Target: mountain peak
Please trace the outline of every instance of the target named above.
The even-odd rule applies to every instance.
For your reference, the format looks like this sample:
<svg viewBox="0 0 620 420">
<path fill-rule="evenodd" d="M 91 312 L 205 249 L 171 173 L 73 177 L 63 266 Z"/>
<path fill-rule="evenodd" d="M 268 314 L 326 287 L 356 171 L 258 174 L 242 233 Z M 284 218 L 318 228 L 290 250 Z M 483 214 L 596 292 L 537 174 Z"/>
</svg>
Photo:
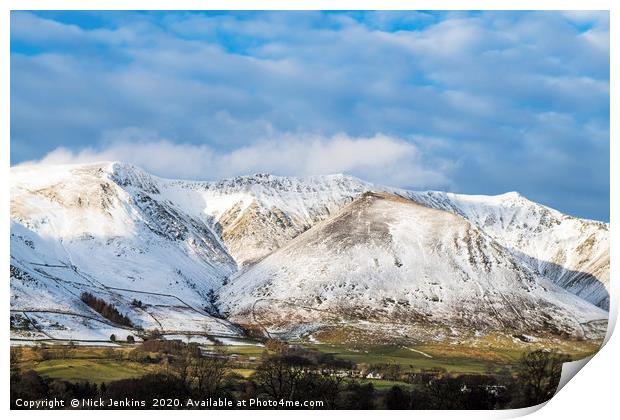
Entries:
<svg viewBox="0 0 620 420">
<path fill-rule="evenodd" d="M 558 330 L 578 336 L 581 332 L 579 322 L 601 316 L 603 312 L 542 281 L 531 267 L 467 220 L 447 210 L 436 209 L 388 192 L 365 192 L 320 223 L 316 224 L 233 277 L 220 291 L 220 303 L 236 322 L 243 324 L 259 319 L 262 326 L 278 334 L 295 334 L 296 330 L 331 329 L 343 324 L 353 325 L 376 322 L 372 332 L 390 334 L 383 324 L 401 323 L 406 335 L 412 336 L 433 331 L 439 321 L 465 333 L 472 329 L 508 330 L 538 333 L 545 331 L 548 313 L 556 320 Z M 545 307 L 544 315 L 535 309 L 539 304 Z"/>
<path fill-rule="evenodd" d="M 146 192 L 154 193 L 158 193 L 159 191 L 153 176 L 142 169 L 132 164 L 114 161 L 109 163 L 110 178 L 119 185 L 123 187 L 131 187 L 143 190 Z"/>
<path fill-rule="evenodd" d="M 12 309 L 76 312 L 90 318 L 92 314 L 75 299 L 86 287 L 105 294 L 142 327 L 175 330 L 201 329 L 207 321 L 211 330 L 233 335 L 235 327 L 208 319 L 202 309 L 210 290 L 218 290 L 226 283 L 247 309 L 275 298 L 292 296 L 307 307 L 334 308 L 353 315 L 369 310 L 380 321 L 398 321 L 403 315 L 407 324 L 419 324 L 415 318 L 419 315 L 433 324 L 435 318 L 450 320 L 466 309 L 473 326 L 487 324 L 481 320 L 495 318 L 494 308 L 505 308 L 503 295 L 525 304 L 519 312 L 526 318 L 541 321 L 538 315 L 525 316 L 538 302 L 535 297 L 560 307 L 558 315 L 567 315 L 562 308 L 579 297 L 583 315 L 604 316 L 592 304 L 608 309 L 609 259 L 609 229 L 578 219 L 569 219 L 511 193 L 495 196 L 470 196 L 439 192 L 415 192 L 375 185 L 344 174 L 300 177 L 288 177 L 259 173 L 212 182 L 163 179 L 152 175 L 132 164 L 116 161 L 71 165 L 27 165 L 11 169 L 11 219 Z M 59 320 L 65 327 L 48 331 L 55 337 L 108 339 L 110 333 L 94 335 L 95 329 L 77 325 L 72 317 Z M 132 290 L 150 293 L 153 317 L 131 306 Z M 105 287 L 131 290 L 123 296 L 106 292 Z M 188 304 L 184 307 L 164 296 L 175 296 Z M 469 290 L 469 300 L 459 298 L 461 289 Z M 57 288 L 56 279 L 64 279 L 66 288 Z M 302 312 L 279 312 L 274 308 L 273 313 L 298 315 Z M 534 286 L 540 279 L 548 291 Z M 478 289 L 475 279 L 480 279 L 485 290 Z M 55 312 L 40 319 L 56 319 Z M 269 277 L 277 281 L 272 285 L 265 283 Z M 513 322 L 502 315 L 500 322 Z"/>
<path fill-rule="evenodd" d="M 511 191 L 498 195 L 498 197 L 500 197 L 508 199 L 517 199 L 524 198 L 519 192 L 515 191 Z"/>
</svg>

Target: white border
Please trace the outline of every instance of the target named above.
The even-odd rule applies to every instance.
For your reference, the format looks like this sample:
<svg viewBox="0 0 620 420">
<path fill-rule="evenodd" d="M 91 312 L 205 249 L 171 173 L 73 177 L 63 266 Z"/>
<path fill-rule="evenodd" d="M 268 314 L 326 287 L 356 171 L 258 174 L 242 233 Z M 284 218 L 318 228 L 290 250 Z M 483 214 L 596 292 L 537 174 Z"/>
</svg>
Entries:
<svg viewBox="0 0 620 420">
<path fill-rule="evenodd" d="M 620 8 L 615 0 L 504 0 L 496 1 L 482 0 L 460 1 L 456 0 L 416 1 L 387 0 L 381 1 L 361 0 L 357 1 L 295 0 L 291 1 L 271 0 L 257 1 L 241 0 L 215 1 L 177 0 L 170 2 L 159 0 L 97 0 L 86 3 L 78 0 L 3 0 L 1 7 L 0 24 L 1 56 L 0 119 L 3 137 L 1 158 L 3 167 L 3 181 L 0 185 L 2 223 L 0 232 L 2 261 L 0 272 L 9 273 L 10 236 L 9 231 L 9 206 L 10 88 L 9 62 L 10 10 L 72 9 L 81 10 L 231 10 L 235 9 L 258 10 L 353 10 L 357 9 L 380 10 L 610 10 L 611 28 L 611 81 L 610 138 L 616 140 L 611 142 L 611 293 L 612 298 L 611 321 L 615 324 L 618 308 L 618 296 L 614 293 L 619 286 L 615 268 L 620 254 L 614 244 L 619 244 L 617 225 L 620 213 L 618 183 L 620 176 L 618 165 L 620 154 L 618 123 L 613 117 L 618 115 L 618 94 L 617 77 L 619 73 L 617 45 Z M 620 379 L 620 369 L 617 355 L 620 355 L 620 343 L 617 336 L 608 337 L 607 344 L 578 375 L 578 379 L 570 381 L 542 410 L 532 409 L 492 412 L 467 411 L 449 412 L 409 411 L 389 412 L 391 418 L 473 419 L 514 417 L 534 412 L 530 418 L 595 419 L 606 419 L 617 413 L 617 383 Z M 212 416 L 224 416 L 230 418 L 251 416 L 255 419 L 294 416 L 301 419 L 314 417 L 316 412 L 258 411 L 219 412 L 209 411 L 184 411 L 182 416 L 203 419 Z M 4 348 L 4 360 L 0 361 L 3 394 L 0 398 L 0 406 L 9 411 L 9 353 L 7 344 Z M 106 411 L 49 411 L 44 414 L 47 418 L 74 418 L 87 414 L 95 418 L 107 418 L 120 414 Z M 319 416 L 332 418 L 354 416 L 361 419 L 388 415 L 378 411 L 334 411 L 320 412 Z M 2 301 L 6 312 L 9 305 L 9 286 L 7 281 L 2 289 Z M 30 418 L 41 414 L 32 412 L 11 412 L 11 418 Z M 153 418 L 169 417 L 169 412 L 149 411 L 143 413 Z M 2 328 L 8 343 L 9 333 L 8 322 L 2 322 Z M 123 412 L 122 417 L 130 415 L 135 418 L 137 412 Z"/>
</svg>

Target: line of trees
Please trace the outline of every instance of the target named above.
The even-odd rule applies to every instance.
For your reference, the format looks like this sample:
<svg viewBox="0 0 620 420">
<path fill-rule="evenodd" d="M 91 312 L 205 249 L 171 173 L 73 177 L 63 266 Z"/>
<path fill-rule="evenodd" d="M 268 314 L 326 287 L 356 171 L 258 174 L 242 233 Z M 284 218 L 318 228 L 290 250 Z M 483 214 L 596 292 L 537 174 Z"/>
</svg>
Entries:
<svg viewBox="0 0 620 420">
<path fill-rule="evenodd" d="M 129 327 L 133 327 L 131 320 L 125 315 L 120 313 L 117 308 L 112 305 L 88 292 L 83 292 L 80 297 L 84 303 L 107 319 L 117 324 Z"/>
</svg>

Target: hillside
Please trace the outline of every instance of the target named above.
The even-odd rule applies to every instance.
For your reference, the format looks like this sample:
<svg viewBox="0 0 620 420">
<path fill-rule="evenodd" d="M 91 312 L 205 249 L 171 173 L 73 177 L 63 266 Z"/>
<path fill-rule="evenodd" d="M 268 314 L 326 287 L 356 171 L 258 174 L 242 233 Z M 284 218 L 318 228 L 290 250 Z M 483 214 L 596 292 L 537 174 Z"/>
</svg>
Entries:
<svg viewBox="0 0 620 420">
<path fill-rule="evenodd" d="M 550 333 L 585 338 L 584 324 L 607 317 L 606 312 L 583 301 L 543 278 L 468 221 L 453 213 L 424 206 L 412 201 L 388 193 L 366 193 L 328 220 L 319 223 L 255 265 L 232 278 L 220 292 L 220 301 L 224 310 L 236 321 L 244 323 L 258 322 L 270 331 L 288 333 L 354 323 L 360 328 L 416 336 L 427 334 L 467 335 L 498 331 L 537 335 Z"/>
<path fill-rule="evenodd" d="M 550 313 L 560 321 L 549 320 L 549 331 L 577 336 L 584 320 L 608 316 L 582 299 L 606 309 L 608 304 L 609 258 L 609 225 L 573 218 L 510 193 L 498 196 L 468 196 L 437 192 L 415 192 L 374 185 L 343 174 L 298 178 L 258 174 L 213 182 L 170 180 L 155 177 L 132 165 L 115 162 L 80 165 L 22 166 L 11 168 L 11 287 L 12 337 L 26 340 L 40 338 L 107 340 L 111 333 L 121 336 L 157 329 L 175 336 L 192 333 L 209 340 L 217 336 L 226 341 L 244 335 L 238 327 L 222 317 L 221 311 L 228 311 L 235 321 L 247 322 L 251 305 L 265 306 L 266 297 L 302 302 L 310 308 L 298 330 L 318 322 L 317 309 L 351 313 L 345 319 L 387 322 L 423 320 L 423 324 L 439 325 L 447 320 L 482 331 L 504 327 L 536 330 L 546 325 L 539 313 Z M 134 329 L 113 324 L 87 306 L 78 297 L 86 291 L 108 302 L 133 321 Z M 288 318 L 292 305 L 280 307 L 274 318 Z M 308 260 L 324 268 L 312 273 Z M 309 275 L 317 281 L 309 287 Z M 576 308 L 570 317 L 566 308 Z M 285 285 L 301 283 L 296 289 Z"/>
</svg>

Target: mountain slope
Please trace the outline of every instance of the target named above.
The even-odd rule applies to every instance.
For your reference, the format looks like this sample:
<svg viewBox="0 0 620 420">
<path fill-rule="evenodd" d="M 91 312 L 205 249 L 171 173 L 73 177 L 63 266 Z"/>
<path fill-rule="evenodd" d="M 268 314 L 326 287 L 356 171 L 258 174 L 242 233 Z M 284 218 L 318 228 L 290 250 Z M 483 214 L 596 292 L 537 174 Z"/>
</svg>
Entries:
<svg viewBox="0 0 620 420">
<path fill-rule="evenodd" d="M 203 182 L 168 180 L 152 176 L 132 165 L 114 162 L 82 165 L 22 166 L 11 169 L 11 309 L 19 318 L 64 317 L 57 328 L 45 327 L 55 339 L 86 337 L 107 340 L 107 333 L 97 333 L 94 325 L 74 325 L 94 317 L 100 324 L 106 321 L 84 305 L 79 298 L 82 292 L 87 291 L 113 304 L 140 328 L 170 331 L 194 331 L 225 336 L 238 335 L 239 329 L 214 317 L 218 311 L 212 306 L 212 291 L 222 285 L 238 266 L 265 256 L 365 191 L 367 183 L 341 175 L 300 179 L 256 175 L 215 182 Z M 133 300 L 143 302 L 146 307 L 134 307 Z M 24 334 L 30 337 L 32 328 Z"/>
<path fill-rule="evenodd" d="M 364 192 L 373 189 L 372 185 L 351 177 L 340 175 L 319 176 L 303 178 L 280 177 L 264 174 L 249 175 L 213 182 L 160 181 L 162 195 L 169 197 L 175 202 L 194 203 L 199 202 L 201 207 L 195 210 L 209 216 L 214 229 L 220 234 L 230 253 L 240 265 L 248 264 L 256 261 L 283 245 L 288 241 L 348 203 Z"/>
<path fill-rule="evenodd" d="M 349 176 L 338 175 L 295 178 L 258 174 L 209 183 L 173 182 L 168 189 L 191 189 L 204 205 L 204 212 L 212 217 L 214 229 L 219 232 L 230 253 L 240 265 L 250 264 L 261 259 L 316 223 L 326 218 L 367 191 L 387 192 L 411 199 L 430 207 L 449 211 L 464 217 L 528 264 L 538 273 L 571 292 L 606 310 L 609 308 L 609 225 L 599 222 L 574 218 L 528 200 L 516 193 L 509 193 L 496 196 L 464 195 L 439 192 L 415 192 L 368 183 Z"/>
<path fill-rule="evenodd" d="M 572 218 L 512 194 L 492 197 L 459 195 L 435 192 L 413 192 L 375 185 L 343 175 L 296 178 L 259 174 L 212 182 L 169 180 L 155 177 L 129 164 L 106 162 L 86 165 L 26 166 L 11 168 L 11 292 L 12 326 L 31 318 L 54 338 L 79 337 L 106 340 L 115 327 L 81 302 L 80 294 L 86 290 L 115 305 L 132 320 L 137 328 L 182 332 L 192 331 L 224 337 L 239 336 L 238 327 L 218 318 L 214 292 L 234 278 L 236 285 L 245 274 L 264 269 L 267 263 L 321 226 L 367 191 L 394 193 L 402 198 L 381 200 L 399 205 L 384 210 L 395 224 L 405 203 L 430 211 L 428 218 L 454 217 L 455 226 L 464 226 L 489 247 L 480 250 L 477 258 L 512 261 L 525 276 L 555 291 L 549 280 L 604 308 L 608 300 L 609 258 L 608 225 Z M 420 232 L 405 230 L 410 237 L 405 248 L 417 251 L 384 257 L 403 268 L 427 253 L 427 249 L 409 244 Z M 223 306 L 238 314 L 241 303 L 261 294 L 247 287 L 238 293 L 238 304 L 222 297 Z M 404 270 L 377 272 L 374 282 L 387 284 Z M 441 231 L 432 230 L 424 234 L 431 250 L 440 245 Z M 438 255 L 427 268 L 444 267 L 441 258 L 453 258 L 452 253 Z M 334 253 L 334 264 L 348 266 L 354 275 L 357 268 Z M 434 300 L 437 287 L 448 278 L 419 293 Z M 461 248 L 468 243 L 459 229 L 453 236 Z M 480 266 L 466 269 L 467 277 L 476 278 Z M 386 317 L 399 316 L 402 311 L 385 308 Z M 482 314 L 494 307 L 481 300 Z M 387 320 L 383 315 L 372 306 L 372 316 Z M 368 248 L 381 254 L 390 248 Z M 369 246 L 379 240 L 371 234 Z M 282 269 L 293 270 L 282 260 Z M 576 328 L 562 326 L 567 332 Z M 116 335 L 128 333 L 121 328 Z"/>
<path fill-rule="evenodd" d="M 491 197 L 487 196 L 472 196 L 438 192 L 404 193 L 412 199 L 429 206 L 450 211 L 463 216 L 528 264 L 541 275 L 582 298 L 604 309 L 609 310 L 609 225 L 601 222 L 575 218 L 528 200 L 517 193 L 509 193 Z"/>
<path fill-rule="evenodd" d="M 88 292 L 104 299 L 129 315 L 136 327 L 147 329 L 183 330 L 189 324 L 203 324 L 211 332 L 228 335 L 238 334 L 235 328 L 212 317 L 203 309 L 208 303 L 208 292 L 222 284 L 225 278 L 236 270 L 236 264 L 209 226 L 166 201 L 158 199 L 157 188 L 149 176 L 131 167 L 132 183 L 124 182 L 128 176 L 122 165 L 94 165 L 16 168 L 12 170 L 11 209 L 11 309 L 27 317 L 29 313 L 58 313 L 53 317 L 66 316 L 52 336 L 59 338 L 67 336 L 76 316 L 83 321 L 88 315 L 102 322 L 106 321 L 79 300 L 81 293 Z M 188 313 L 181 325 L 164 326 L 166 320 L 173 319 L 183 312 Z M 82 328 L 77 325 L 75 335 L 90 335 L 96 329 L 86 325 Z M 151 312 L 131 304 L 135 298 L 149 306 Z"/>
<path fill-rule="evenodd" d="M 259 323 L 268 330 L 285 333 L 351 323 L 372 324 L 374 330 L 381 330 L 384 323 L 393 335 L 396 324 L 403 335 L 443 330 L 447 324 L 455 334 L 496 331 L 541 334 L 554 333 L 584 338 L 584 325 L 592 321 L 606 319 L 606 312 L 585 302 L 538 276 L 528 267 L 465 219 L 450 212 L 430 208 L 391 194 L 381 193 L 366 193 L 328 220 L 319 223 L 258 263 L 232 278 L 219 292 L 221 307 L 235 320 L 244 323 Z"/>
</svg>

